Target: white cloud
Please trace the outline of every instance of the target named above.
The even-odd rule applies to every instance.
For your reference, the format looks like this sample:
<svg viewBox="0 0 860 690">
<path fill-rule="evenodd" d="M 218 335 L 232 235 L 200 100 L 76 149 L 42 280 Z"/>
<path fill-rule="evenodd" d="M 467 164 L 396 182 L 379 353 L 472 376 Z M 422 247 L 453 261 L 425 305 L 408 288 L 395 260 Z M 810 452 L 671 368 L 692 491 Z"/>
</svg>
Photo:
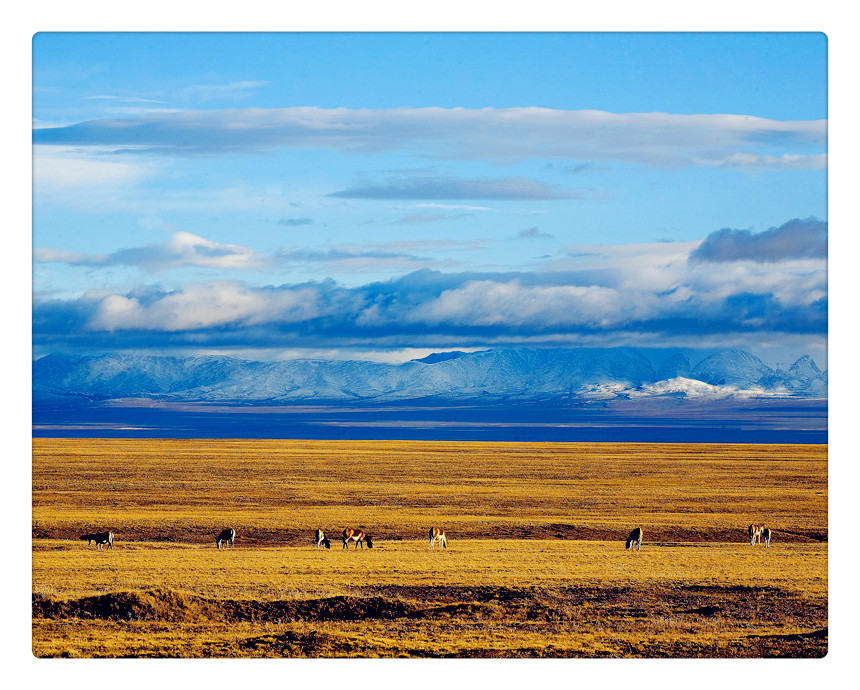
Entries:
<svg viewBox="0 0 860 690">
<path fill-rule="evenodd" d="M 36 262 L 47 263 L 64 263 L 72 265 L 91 265 L 104 263 L 107 259 L 107 255 L 89 255 L 82 253 L 58 249 L 44 248 L 35 248 L 33 252 L 33 257 Z"/>
<path fill-rule="evenodd" d="M 412 207 L 424 209 L 426 208 L 444 210 L 472 211 L 492 212 L 496 210 L 490 207 L 458 204 L 447 204 L 426 202 L 414 204 Z"/>
<path fill-rule="evenodd" d="M 225 84 L 207 84 L 193 85 L 166 92 L 166 96 L 184 101 L 199 102 L 205 102 L 222 99 L 233 100 L 244 98 L 260 88 L 271 82 L 265 81 L 238 81 Z"/>
<path fill-rule="evenodd" d="M 176 232 L 164 247 L 163 254 L 168 261 L 180 264 L 223 269 L 245 269 L 265 262 L 257 253 L 250 248 L 234 244 L 220 244 L 187 232 Z"/>
<path fill-rule="evenodd" d="M 46 248 L 35 248 L 34 259 L 38 262 L 66 263 L 70 265 L 101 266 L 128 265 L 151 271 L 162 271 L 185 266 L 190 266 L 226 270 L 266 268 L 271 260 L 250 248 L 234 244 L 221 244 L 187 232 L 176 232 L 167 242 L 135 248 L 122 249 L 110 254 L 89 255 L 76 252 Z"/>
<path fill-rule="evenodd" d="M 540 326 L 548 324 L 559 326 L 581 325 L 591 327 L 615 325 L 636 318 L 650 318 L 652 310 L 644 304 L 649 301 L 656 305 L 656 300 L 642 292 L 621 292 L 613 288 L 571 285 L 553 286 L 524 286 L 518 281 L 500 282 L 487 280 L 470 282 L 459 288 L 444 291 L 435 299 L 412 311 L 408 317 L 412 321 L 433 324 L 445 323 L 457 325 L 484 326 Z"/>
<path fill-rule="evenodd" d="M 137 157 L 120 156 L 103 149 L 91 148 L 35 146 L 33 150 L 33 176 L 35 192 L 40 195 L 64 193 L 77 194 L 84 190 L 114 190 L 121 187 L 127 187 L 158 174 L 161 166 L 150 160 L 142 160 Z"/>
<path fill-rule="evenodd" d="M 258 185 L 242 183 L 231 186 L 202 187 L 200 175 L 186 175 L 168 159 L 154 155 L 142 156 L 131 152 L 136 147 L 54 146 L 35 145 L 33 149 L 33 200 L 36 205 L 95 213 L 123 212 L 149 215 L 154 212 L 209 213 L 216 209 L 227 209 L 231 211 L 258 211 L 264 207 L 269 214 L 283 212 L 294 208 L 293 196 L 277 184 Z"/>
<path fill-rule="evenodd" d="M 192 283 L 168 293 L 157 287 L 91 292 L 76 300 L 43 298 L 34 305 L 34 335 L 55 340 L 65 333 L 87 333 L 97 340 L 106 332 L 123 331 L 123 338 L 159 344 L 190 343 L 200 347 L 233 343 L 242 347 L 348 349 L 470 347 L 533 342 L 667 344 L 699 347 L 747 342 L 783 344 L 791 337 L 826 343 L 827 311 L 827 261 L 821 257 L 764 262 L 750 260 L 692 263 L 687 259 L 699 242 L 658 243 L 646 245 L 569 247 L 553 272 L 453 273 L 419 270 L 399 278 L 347 287 L 331 281 L 262 287 L 231 281 Z M 111 262 L 210 265 L 231 262 L 239 266 L 260 259 L 245 247 L 218 244 L 188 233 L 178 233 L 166 243 L 85 258 L 93 264 Z M 418 262 L 411 253 L 421 245 L 407 242 L 336 246 L 317 252 L 299 249 L 274 258 L 286 261 L 349 265 L 353 271 L 382 262 Z M 43 260 L 82 261 L 75 253 L 43 250 L 36 255 Z"/>
<path fill-rule="evenodd" d="M 274 147 L 328 147 L 346 154 L 408 150 L 433 158 L 489 160 L 505 162 L 530 158 L 636 162 L 649 166 L 738 165 L 745 167 L 804 167 L 822 164 L 826 141 L 826 121 L 779 121 L 742 115 L 646 113 L 616 113 L 582 110 L 572 111 L 533 107 L 498 109 L 433 108 L 361 109 L 299 107 L 278 109 L 199 110 L 90 121 L 66 127 L 38 129 L 33 133 L 37 143 L 148 147 L 175 153 L 202 151 L 222 152 L 268 149 Z"/>
<path fill-rule="evenodd" d="M 768 155 L 762 155 L 754 153 L 734 153 L 726 157 L 710 159 L 696 157 L 695 162 L 701 165 L 713 167 L 741 169 L 757 169 L 822 170 L 827 168 L 828 157 L 825 153 L 808 155 L 785 154 L 780 156 Z"/>
<path fill-rule="evenodd" d="M 661 302 L 680 303 L 694 298 L 703 304 L 719 302 L 730 295 L 740 293 L 771 294 L 785 304 L 807 305 L 827 295 L 827 261 L 823 258 L 786 259 L 766 263 L 750 260 L 703 264 L 691 264 L 688 257 L 701 245 L 700 241 L 619 245 L 585 245 L 564 247 L 565 255 L 545 262 L 541 266 L 546 270 L 571 272 L 583 281 L 589 280 L 624 291 L 643 291 L 661 294 Z"/>
<path fill-rule="evenodd" d="M 239 282 L 229 281 L 213 281 L 191 284 L 180 290 L 144 303 L 137 298 L 118 295 L 107 295 L 99 301 L 87 325 L 90 330 L 103 330 L 186 331 L 230 325 L 252 326 L 272 322 L 290 323 L 318 316 L 317 292 L 311 289 L 279 291 L 251 288 Z"/>
</svg>

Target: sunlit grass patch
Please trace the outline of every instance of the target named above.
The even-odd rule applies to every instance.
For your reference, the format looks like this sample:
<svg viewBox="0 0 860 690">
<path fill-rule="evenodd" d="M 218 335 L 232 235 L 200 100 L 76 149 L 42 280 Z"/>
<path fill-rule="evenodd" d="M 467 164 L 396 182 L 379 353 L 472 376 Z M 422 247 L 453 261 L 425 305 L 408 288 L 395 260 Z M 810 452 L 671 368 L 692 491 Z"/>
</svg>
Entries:
<svg viewBox="0 0 860 690">
<path fill-rule="evenodd" d="M 34 619 L 34 653 L 45 656 L 820 656 L 826 648 L 827 532 L 826 448 L 815 446 L 686 446 L 674 444 L 523 444 L 254 441 L 130 441 L 37 439 L 34 443 L 33 591 L 43 612 Z M 340 529 L 357 526 L 373 536 L 375 549 L 341 549 Z M 763 521 L 775 531 L 771 548 L 749 545 L 745 530 L 750 521 Z M 116 532 L 115 549 L 99 551 L 76 538 L 97 528 Z M 216 550 L 213 534 L 228 525 L 237 529 L 236 549 Z M 449 548 L 430 550 L 426 531 L 434 524 L 446 528 Z M 646 531 L 642 551 L 624 551 L 624 539 L 633 525 Z M 315 527 L 326 528 L 333 548 L 314 548 Z"/>
</svg>

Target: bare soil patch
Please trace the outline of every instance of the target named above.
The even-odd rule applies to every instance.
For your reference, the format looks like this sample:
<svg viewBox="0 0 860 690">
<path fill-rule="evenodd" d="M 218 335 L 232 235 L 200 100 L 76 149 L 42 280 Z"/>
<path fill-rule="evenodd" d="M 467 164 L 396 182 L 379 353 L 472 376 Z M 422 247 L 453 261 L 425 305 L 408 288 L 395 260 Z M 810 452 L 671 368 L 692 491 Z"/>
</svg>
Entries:
<svg viewBox="0 0 860 690">
<path fill-rule="evenodd" d="M 488 587 L 386 587 L 369 596 L 338 596 L 307 600 L 256 601 L 218 600 L 165 589 L 113 593 L 64 601 L 34 596 L 33 619 L 110 621 L 115 623 L 158 622 L 234 625 L 238 623 L 267 623 L 287 626 L 299 622 L 316 624 L 382 621 L 399 622 L 407 628 L 423 621 L 453 622 L 462 627 L 500 626 L 526 631 L 539 623 L 545 630 L 571 632 L 599 627 L 616 640 L 614 650 L 586 656 L 679 657 L 823 657 L 827 652 L 826 603 L 771 587 L 682 586 L 643 589 L 627 587 L 564 587 L 555 589 Z M 506 650 L 466 648 L 436 652 L 425 647 L 393 649 L 385 643 L 377 647 L 367 639 L 359 641 L 340 633 L 305 628 L 301 630 L 292 629 L 244 637 L 238 643 L 239 656 L 402 656 L 505 657 L 583 656 L 575 649 L 555 645 L 515 648 Z M 703 637 L 655 634 L 665 630 L 693 632 L 714 625 L 737 630 L 717 647 Z M 802 631 L 762 634 L 760 630 L 771 626 Z"/>
</svg>

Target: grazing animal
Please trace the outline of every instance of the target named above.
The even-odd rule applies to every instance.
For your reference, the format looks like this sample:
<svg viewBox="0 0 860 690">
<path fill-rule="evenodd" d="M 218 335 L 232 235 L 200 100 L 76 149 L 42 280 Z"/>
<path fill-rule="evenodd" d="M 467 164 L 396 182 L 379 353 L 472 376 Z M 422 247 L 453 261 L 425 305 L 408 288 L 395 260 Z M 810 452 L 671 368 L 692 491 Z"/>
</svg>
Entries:
<svg viewBox="0 0 860 690">
<path fill-rule="evenodd" d="M 97 546 L 97 550 L 101 550 L 102 545 L 107 545 L 108 549 L 112 550 L 114 537 L 113 533 L 109 531 L 84 535 L 79 538 L 82 540 L 87 540 L 89 547 L 94 541 Z"/>
<path fill-rule="evenodd" d="M 230 548 L 234 548 L 234 542 L 236 535 L 235 529 L 229 527 L 222 530 L 220 533 L 215 536 L 216 546 L 219 550 L 222 547 L 227 548 L 228 543 Z"/>
<path fill-rule="evenodd" d="M 748 530 L 748 534 L 750 538 L 750 544 L 754 545 L 757 539 L 760 544 L 761 540 L 762 533 L 765 528 L 764 524 L 758 524 L 754 523 L 749 525 Z"/>
<path fill-rule="evenodd" d="M 432 527 L 429 532 L 430 548 L 433 549 L 434 543 L 438 541 L 439 545 L 439 548 L 447 548 L 447 538 L 444 530 L 438 527 Z"/>
<path fill-rule="evenodd" d="M 318 549 L 323 545 L 326 549 L 330 549 L 330 542 L 325 533 L 321 528 L 316 530 L 315 538 L 316 548 Z"/>
<path fill-rule="evenodd" d="M 360 544 L 362 549 L 365 542 L 369 548 L 373 548 L 373 544 L 370 536 L 365 534 L 365 532 L 361 530 L 352 528 L 345 528 L 343 531 L 343 548 L 348 548 L 348 542 L 353 541 L 355 542 L 355 548 L 358 549 Z"/>
<path fill-rule="evenodd" d="M 640 552 L 643 536 L 643 532 L 642 528 L 638 527 L 633 529 L 627 538 L 625 545 L 625 549 L 633 550 L 635 546 Z"/>
<path fill-rule="evenodd" d="M 762 536 L 764 540 L 766 546 L 768 549 L 770 544 L 771 538 L 771 530 L 765 526 L 762 531 Z"/>
</svg>

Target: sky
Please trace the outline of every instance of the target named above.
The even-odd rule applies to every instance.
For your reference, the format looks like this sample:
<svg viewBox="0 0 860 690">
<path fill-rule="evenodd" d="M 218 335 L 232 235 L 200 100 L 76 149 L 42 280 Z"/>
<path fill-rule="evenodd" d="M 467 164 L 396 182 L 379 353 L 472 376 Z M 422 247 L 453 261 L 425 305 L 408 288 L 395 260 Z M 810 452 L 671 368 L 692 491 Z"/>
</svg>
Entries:
<svg viewBox="0 0 860 690">
<path fill-rule="evenodd" d="M 742 348 L 781 364 L 807 353 L 824 367 L 827 343 L 827 37 L 821 33 L 47 33 L 33 37 L 33 353 L 148 352 L 159 354 L 229 354 L 254 359 L 326 357 L 398 362 L 437 351 L 519 346 L 578 347 Z"/>
</svg>

